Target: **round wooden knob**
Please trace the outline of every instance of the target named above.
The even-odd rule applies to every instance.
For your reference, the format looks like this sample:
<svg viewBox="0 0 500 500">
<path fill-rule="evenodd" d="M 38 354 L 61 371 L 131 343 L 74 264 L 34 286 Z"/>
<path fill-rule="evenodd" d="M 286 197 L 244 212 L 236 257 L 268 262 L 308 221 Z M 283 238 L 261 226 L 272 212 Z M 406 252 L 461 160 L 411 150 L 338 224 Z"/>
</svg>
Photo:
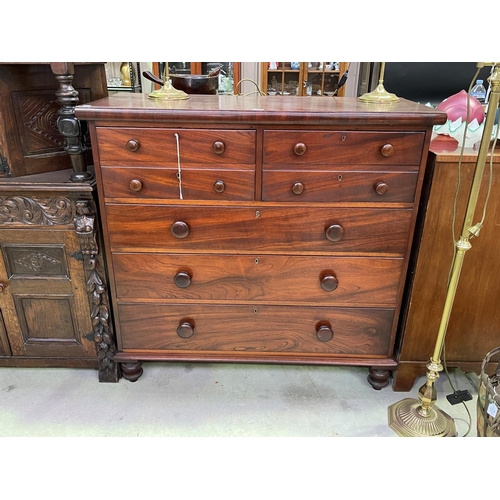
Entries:
<svg viewBox="0 0 500 500">
<path fill-rule="evenodd" d="M 344 229 L 341 225 L 337 224 L 332 224 L 326 229 L 325 234 L 327 239 L 332 242 L 336 242 L 341 241 L 344 235 Z"/>
<path fill-rule="evenodd" d="M 218 193 L 222 193 L 225 189 L 225 184 L 223 180 L 219 180 L 215 182 L 213 186 L 214 191 Z"/>
<path fill-rule="evenodd" d="M 298 143 L 294 146 L 293 150 L 294 152 L 297 156 L 301 156 L 305 154 L 307 149 L 306 145 L 303 143 Z"/>
<path fill-rule="evenodd" d="M 189 226 L 185 222 L 179 221 L 177 221 L 173 223 L 171 227 L 171 231 L 174 237 L 181 239 L 187 237 L 189 233 Z"/>
<path fill-rule="evenodd" d="M 330 341 L 333 337 L 333 331 L 331 327 L 327 325 L 321 325 L 318 329 L 317 327 L 316 334 L 319 341 L 325 342 Z"/>
<path fill-rule="evenodd" d="M 7 285 L 6 283 L 0 283 L 0 293 L 1 293 L 6 289 Z"/>
<path fill-rule="evenodd" d="M 385 144 L 381 149 L 381 154 L 386 157 L 389 157 L 393 155 L 395 150 L 393 145 L 391 144 Z"/>
<path fill-rule="evenodd" d="M 141 190 L 142 188 L 142 182 L 138 179 L 134 179 L 130 181 L 130 185 L 129 185 L 131 190 L 136 191 L 136 192 Z"/>
<path fill-rule="evenodd" d="M 191 276 L 188 272 L 184 271 L 180 271 L 175 275 L 174 280 L 175 285 L 180 288 L 187 288 L 191 283 Z"/>
<path fill-rule="evenodd" d="M 326 291 L 330 292 L 335 290 L 338 286 L 339 282 L 337 278 L 332 274 L 327 274 L 323 276 L 320 279 L 321 288 Z"/>
<path fill-rule="evenodd" d="M 225 144 L 221 141 L 217 141 L 213 143 L 212 148 L 213 152 L 216 154 L 220 154 L 224 153 L 225 149 Z"/>
<path fill-rule="evenodd" d="M 187 338 L 191 337 L 194 333 L 194 326 L 191 322 L 187 321 L 185 321 L 180 323 L 177 329 L 177 334 L 182 338 Z"/>
<path fill-rule="evenodd" d="M 302 194 L 304 190 L 304 186 L 303 183 L 299 182 L 295 182 L 292 187 L 292 192 L 297 195 L 298 195 Z"/>
<path fill-rule="evenodd" d="M 130 139 L 126 144 L 126 148 L 130 151 L 134 152 L 138 150 L 140 146 L 140 144 L 138 140 L 136 139 Z"/>
<path fill-rule="evenodd" d="M 388 190 L 388 186 L 386 183 L 382 182 L 378 182 L 375 186 L 374 188 L 377 193 L 377 194 L 382 195 L 386 194 Z"/>
</svg>

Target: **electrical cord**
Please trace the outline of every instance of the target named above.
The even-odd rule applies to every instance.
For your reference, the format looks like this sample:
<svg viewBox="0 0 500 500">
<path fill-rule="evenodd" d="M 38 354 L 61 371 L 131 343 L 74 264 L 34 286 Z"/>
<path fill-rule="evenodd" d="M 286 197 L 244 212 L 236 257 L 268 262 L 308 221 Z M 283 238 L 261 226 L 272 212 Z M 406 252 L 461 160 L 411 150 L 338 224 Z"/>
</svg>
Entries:
<svg viewBox="0 0 500 500">
<path fill-rule="evenodd" d="M 248 78 L 244 78 L 244 79 L 239 80 L 235 86 L 234 89 L 236 91 L 240 84 L 245 81 L 248 81 L 254 84 L 257 89 L 256 91 L 250 92 L 245 94 L 239 93 L 236 95 L 245 96 L 257 94 L 261 95 L 259 96 L 263 96 L 267 95 L 263 92 L 262 92 L 257 83 L 253 80 Z"/>
<path fill-rule="evenodd" d="M 443 364 L 447 378 L 453 392 L 453 394 L 457 394 L 457 391 L 454 386 L 451 380 L 447 367 L 446 362 L 445 346 L 443 343 Z M 472 426 L 472 417 L 468 407 L 467 406 L 465 401 L 461 401 L 468 415 L 468 427 L 467 432 L 461 437 L 465 437 L 470 433 Z"/>
</svg>

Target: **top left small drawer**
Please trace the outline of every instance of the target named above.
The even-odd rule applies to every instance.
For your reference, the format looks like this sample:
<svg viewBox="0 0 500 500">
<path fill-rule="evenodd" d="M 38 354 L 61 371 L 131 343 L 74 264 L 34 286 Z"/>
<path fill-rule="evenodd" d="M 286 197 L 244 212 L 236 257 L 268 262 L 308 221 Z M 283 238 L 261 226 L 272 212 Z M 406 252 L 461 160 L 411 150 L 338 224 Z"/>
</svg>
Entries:
<svg viewBox="0 0 500 500">
<path fill-rule="evenodd" d="M 255 165 L 255 151 L 256 133 L 252 130 L 179 129 L 149 128 L 106 128 L 96 127 L 99 149 L 100 161 L 102 165 L 121 165 L 125 166 L 142 165 L 169 166 L 176 165 L 179 157 L 182 164 L 214 164 Z"/>
</svg>

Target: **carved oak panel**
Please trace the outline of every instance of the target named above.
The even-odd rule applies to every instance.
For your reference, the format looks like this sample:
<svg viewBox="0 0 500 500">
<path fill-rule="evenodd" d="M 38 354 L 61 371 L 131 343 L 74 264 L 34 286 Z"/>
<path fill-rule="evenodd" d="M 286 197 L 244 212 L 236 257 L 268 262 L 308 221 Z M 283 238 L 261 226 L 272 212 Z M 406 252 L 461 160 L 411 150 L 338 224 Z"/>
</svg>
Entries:
<svg viewBox="0 0 500 500">
<path fill-rule="evenodd" d="M 64 251 L 63 245 L 29 246 L 25 245 L 21 246 L 4 244 L 3 249 L 5 256 L 5 262 L 9 279 L 14 279 L 18 277 L 30 277 L 34 278 L 48 276 L 53 277 L 70 278 Z"/>
<path fill-rule="evenodd" d="M 56 97 L 54 91 L 29 91 L 25 92 L 11 92 L 22 151 L 24 156 L 34 155 L 53 152 L 64 152 L 65 140 L 59 131 L 57 124 L 58 114 L 60 107 L 56 101 Z M 90 89 L 77 89 L 79 94 L 79 101 L 82 103 L 90 102 L 91 98 L 90 93 Z"/>
<path fill-rule="evenodd" d="M 78 340 L 78 334 L 77 330 L 78 324 L 74 317 L 75 305 L 73 300 L 72 293 L 65 296 L 54 296 L 54 297 L 42 295 L 20 296 L 14 296 L 14 300 L 20 323 L 23 337 L 25 344 L 40 342 L 57 344 L 61 342 L 67 345 L 73 343 L 77 346 L 82 346 Z"/>
</svg>

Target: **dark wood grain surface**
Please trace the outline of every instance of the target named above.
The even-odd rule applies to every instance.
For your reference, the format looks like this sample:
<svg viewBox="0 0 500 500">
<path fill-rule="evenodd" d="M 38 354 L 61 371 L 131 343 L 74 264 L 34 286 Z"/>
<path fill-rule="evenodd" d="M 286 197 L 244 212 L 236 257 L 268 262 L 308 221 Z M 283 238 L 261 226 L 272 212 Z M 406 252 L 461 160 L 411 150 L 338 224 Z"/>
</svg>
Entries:
<svg viewBox="0 0 500 500">
<path fill-rule="evenodd" d="M 121 123 L 125 121 L 146 121 L 165 120 L 191 122 L 213 126 L 214 122 L 220 124 L 227 120 L 242 125 L 257 122 L 261 124 L 286 122 L 311 126 L 325 124 L 348 127 L 369 125 L 372 129 L 392 128 L 396 122 L 398 127 L 415 127 L 420 129 L 446 122 L 447 117 L 446 113 L 402 99 L 398 103 L 386 104 L 368 104 L 360 102 L 357 98 L 348 98 L 314 99 L 307 97 L 291 97 L 283 96 L 277 99 L 272 96 L 239 96 L 229 95 L 207 96 L 190 96 L 187 100 L 163 101 L 148 98 L 146 94 L 119 94 L 76 107 L 75 112 L 76 117 L 84 120 L 107 121 L 117 120 Z"/>
<path fill-rule="evenodd" d="M 371 132 L 363 131 L 316 131 L 312 132 L 296 131 L 272 131 L 265 130 L 264 135 L 265 144 L 263 155 L 265 168 L 269 168 L 273 165 L 286 165 L 290 168 L 314 168 L 316 164 L 341 165 L 411 165 L 418 166 L 421 160 L 424 133 Z M 297 144 L 303 144 L 304 151 L 294 151 Z"/>
<path fill-rule="evenodd" d="M 178 159 L 182 159 L 182 165 L 202 164 L 236 164 L 240 166 L 248 165 L 251 169 L 255 164 L 255 145 L 256 135 L 255 131 L 237 130 L 206 130 L 166 129 L 154 128 L 150 129 L 136 128 L 98 128 L 97 134 L 101 165 L 123 166 L 144 164 L 148 165 L 165 166 L 178 165 Z M 137 143 L 131 151 L 128 144 L 131 140 Z M 178 136 L 178 149 L 176 136 Z"/>
<path fill-rule="evenodd" d="M 320 171 L 293 169 L 295 170 L 263 170 L 263 186 L 262 201 L 288 201 L 297 203 L 306 202 L 391 202 L 412 203 L 414 198 L 418 176 L 418 172 L 393 172 L 344 170 Z"/>
<path fill-rule="evenodd" d="M 283 352 L 308 354 L 369 355 L 383 356 L 388 354 L 390 333 L 394 311 L 389 309 L 292 308 L 261 305 L 257 307 L 248 305 L 242 306 L 131 304 L 120 304 L 119 309 L 123 349 L 160 350 L 189 350 L 218 351 L 222 353 L 269 352 Z M 319 341 L 316 334 L 319 324 L 331 325 L 334 337 L 328 342 Z M 177 335 L 177 328 L 182 321 L 191 321 L 195 328 L 192 337 L 182 338 Z"/>
<path fill-rule="evenodd" d="M 354 304 L 358 306 L 395 306 L 397 286 L 399 280 L 403 259 L 390 259 L 347 257 L 331 257 L 264 255 L 227 255 L 193 254 L 184 255 L 144 254 L 117 254 L 113 257 L 117 297 L 122 300 L 133 298 L 164 299 L 179 302 L 191 301 L 268 302 L 281 303 L 339 305 L 348 306 Z M 175 285 L 174 278 L 178 272 L 187 272 L 191 277 L 191 284 L 183 289 Z M 325 291 L 321 285 L 321 280 L 330 274 L 338 279 L 338 287 L 332 291 Z"/>
<path fill-rule="evenodd" d="M 253 201 L 255 192 L 255 171 L 250 169 L 242 170 L 235 168 L 214 168 L 210 166 L 198 165 L 198 168 L 182 168 L 181 183 L 179 183 L 178 168 L 115 167 L 102 167 L 102 173 L 104 193 L 105 198 L 128 198 L 132 201 L 139 199 L 162 199 L 177 200 L 181 199 L 190 200 L 237 201 Z"/>
<path fill-rule="evenodd" d="M 377 209 L 315 206 L 311 214 L 311 205 L 295 206 L 240 205 L 194 206 L 188 203 L 172 205 L 149 205 L 108 203 L 106 208 L 109 236 L 109 247 L 113 252 L 122 249 L 189 252 L 198 251 L 234 252 L 253 251 L 272 253 L 295 252 L 322 253 L 361 252 L 367 254 L 375 253 L 393 256 L 405 255 L 412 210 Z M 329 241 L 325 234 L 329 226 L 337 223 L 344 228 L 344 236 L 338 241 Z M 177 220 L 189 225 L 189 234 L 180 240 L 172 234 L 171 227 Z"/>
</svg>

